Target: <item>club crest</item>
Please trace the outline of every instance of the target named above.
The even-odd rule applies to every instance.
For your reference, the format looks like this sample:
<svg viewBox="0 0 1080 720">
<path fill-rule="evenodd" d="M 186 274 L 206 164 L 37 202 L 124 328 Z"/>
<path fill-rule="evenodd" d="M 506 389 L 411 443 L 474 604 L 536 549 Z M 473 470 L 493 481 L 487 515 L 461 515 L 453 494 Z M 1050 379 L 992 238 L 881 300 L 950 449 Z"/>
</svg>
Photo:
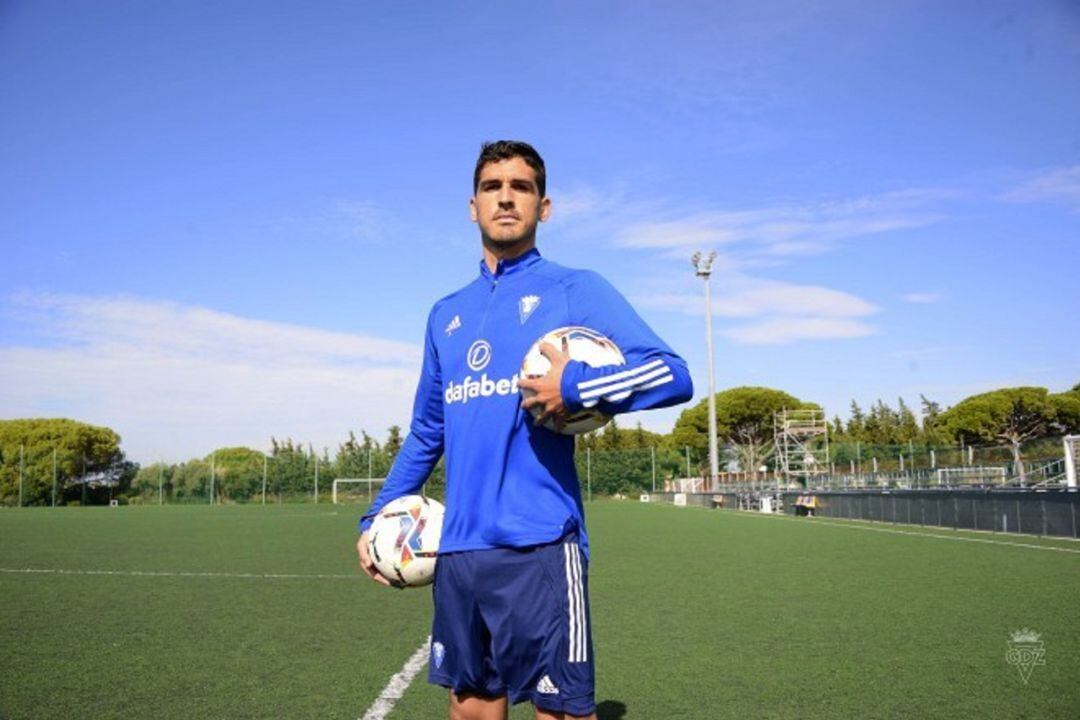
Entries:
<svg viewBox="0 0 1080 720">
<path fill-rule="evenodd" d="M 1027 684 L 1036 665 L 1046 665 L 1044 644 L 1040 639 L 1040 634 L 1026 628 L 1012 633 L 1008 645 L 1009 649 L 1006 656 L 1008 664 L 1016 667 L 1024 683 Z"/>
<path fill-rule="evenodd" d="M 528 295 L 520 298 L 519 303 L 519 314 L 521 324 L 524 324 L 541 302 L 541 298 L 536 295 Z"/>
</svg>

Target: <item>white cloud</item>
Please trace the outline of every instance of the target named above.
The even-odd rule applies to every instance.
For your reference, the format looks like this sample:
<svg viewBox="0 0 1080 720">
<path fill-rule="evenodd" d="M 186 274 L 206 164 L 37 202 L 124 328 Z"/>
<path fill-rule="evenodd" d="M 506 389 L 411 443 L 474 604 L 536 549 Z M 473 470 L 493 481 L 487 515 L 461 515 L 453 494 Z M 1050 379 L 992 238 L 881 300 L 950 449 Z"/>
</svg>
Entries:
<svg viewBox="0 0 1080 720">
<path fill-rule="evenodd" d="M 930 292 L 912 292 L 901 296 L 905 302 L 916 304 L 930 304 L 938 302 L 942 297 L 940 293 Z"/>
<path fill-rule="evenodd" d="M 721 334 L 743 344 L 785 344 L 801 340 L 818 339 L 836 339 L 860 337 L 876 332 L 876 328 L 862 319 L 878 312 L 878 308 L 868 301 L 846 292 L 818 286 L 764 281 L 743 277 L 728 282 L 726 290 L 713 299 L 712 310 L 717 317 L 743 320 L 753 319 L 757 322 L 721 329 Z M 700 315 L 704 312 L 700 294 L 655 292 L 635 296 L 634 301 L 644 306 L 665 309 L 690 315 Z"/>
<path fill-rule="evenodd" d="M 420 347 L 375 337 L 246 318 L 209 309 L 135 298 L 109 298 L 63 295 L 22 295 L 14 299 L 5 310 L 33 331 L 32 341 L 0 347 L 0 406 L 5 417 L 36 416 L 65 416 L 112 427 L 122 435 L 126 452 L 136 460 L 182 460 L 224 445 L 245 444 L 264 449 L 271 435 L 312 442 L 316 447 L 334 446 L 352 429 L 365 429 L 380 436 L 391 423 L 406 424 L 419 367 Z"/>
<path fill-rule="evenodd" d="M 851 318 L 803 317 L 777 317 L 760 322 L 722 330 L 721 334 L 741 344 L 756 345 L 780 345 L 802 340 L 845 339 L 864 337 L 875 333 L 876 329 L 868 323 Z"/>
<path fill-rule="evenodd" d="M 831 250 L 837 241 L 929 225 L 940 220 L 940 215 L 930 210 L 928 205 L 957 193 L 949 190 L 916 188 L 889 193 L 815 204 L 779 206 L 748 210 L 683 213 L 667 219 L 636 222 L 623 227 L 616 235 L 617 244 L 630 248 L 682 249 L 739 245 L 752 252 L 781 257 L 823 253 Z"/>
<path fill-rule="evenodd" d="M 1058 169 L 1037 176 L 1004 194 L 1004 199 L 1016 202 L 1062 202 L 1080 206 L 1080 164 L 1070 167 Z"/>
</svg>

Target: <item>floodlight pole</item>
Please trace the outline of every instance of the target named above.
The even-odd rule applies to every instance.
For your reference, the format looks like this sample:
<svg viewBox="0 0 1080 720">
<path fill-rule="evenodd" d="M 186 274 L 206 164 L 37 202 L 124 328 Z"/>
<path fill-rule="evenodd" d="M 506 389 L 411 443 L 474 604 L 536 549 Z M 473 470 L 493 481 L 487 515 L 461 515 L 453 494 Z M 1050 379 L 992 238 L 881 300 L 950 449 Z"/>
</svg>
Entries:
<svg viewBox="0 0 1080 720">
<path fill-rule="evenodd" d="M 718 456 L 713 357 L 713 341 L 710 284 L 709 282 L 716 253 L 711 251 L 707 256 L 703 256 L 701 252 L 695 252 L 691 259 L 696 275 L 704 280 L 708 385 L 709 453 L 710 473 L 709 491 L 713 490 L 716 486 L 718 474 Z"/>
</svg>

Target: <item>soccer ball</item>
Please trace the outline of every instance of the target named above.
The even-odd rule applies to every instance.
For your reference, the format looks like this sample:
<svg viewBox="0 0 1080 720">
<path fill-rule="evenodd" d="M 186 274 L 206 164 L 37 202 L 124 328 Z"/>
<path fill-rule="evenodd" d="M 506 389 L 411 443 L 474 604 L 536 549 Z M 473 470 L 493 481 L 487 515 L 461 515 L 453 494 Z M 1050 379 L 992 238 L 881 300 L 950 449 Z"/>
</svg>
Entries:
<svg viewBox="0 0 1080 720">
<path fill-rule="evenodd" d="M 549 332 L 536 341 L 526 354 L 522 365 L 521 376 L 530 378 L 543 377 L 550 369 L 550 362 L 540 353 L 540 344 L 546 342 L 569 353 L 571 359 L 583 362 L 593 367 L 612 365 L 624 365 L 626 361 L 621 352 L 614 342 L 599 332 L 585 327 L 564 327 Z M 612 418 L 594 409 L 587 408 L 566 418 L 562 429 L 557 429 L 553 419 L 549 417 L 543 422 L 543 426 L 553 431 L 569 435 L 586 433 L 604 426 Z M 539 420 L 543 412 L 541 406 L 533 406 L 530 410 L 535 419 Z M 533 396 L 535 392 L 522 388 L 522 393 L 525 398 Z"/>
<path fill-rule="evenodd" d="M 382 508 L 374 519 L 368 534 L 368 550 L 378 572 L 397 587 L 419 587 L 433 582 L 438 548 L 445 510 L 441 503 L 418 495 L 409 495 L 395 499 Z"/>
</svg>

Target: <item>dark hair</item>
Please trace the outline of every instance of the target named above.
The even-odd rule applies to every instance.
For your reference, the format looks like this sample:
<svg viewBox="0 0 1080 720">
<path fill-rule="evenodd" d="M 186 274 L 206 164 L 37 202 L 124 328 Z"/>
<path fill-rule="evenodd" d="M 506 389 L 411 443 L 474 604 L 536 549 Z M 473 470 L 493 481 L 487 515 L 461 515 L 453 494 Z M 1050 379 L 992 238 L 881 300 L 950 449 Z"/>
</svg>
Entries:
<svg viewBox="0 0 1080 720">
<path fill-rule="evenodd" d="M 474 171 L 473 185 L 475 194 L 478 189 L 481 173 L 484 166 L 490 163 L 503 161 L 518 157 L 522 158 L 535 172 L 540 197 L 545 197 L 546 187 L 546 172 L 544 162 L 539 153 L 529 144 L 521 141 L 505 140 L 483 143 Z"/>
</svg>

